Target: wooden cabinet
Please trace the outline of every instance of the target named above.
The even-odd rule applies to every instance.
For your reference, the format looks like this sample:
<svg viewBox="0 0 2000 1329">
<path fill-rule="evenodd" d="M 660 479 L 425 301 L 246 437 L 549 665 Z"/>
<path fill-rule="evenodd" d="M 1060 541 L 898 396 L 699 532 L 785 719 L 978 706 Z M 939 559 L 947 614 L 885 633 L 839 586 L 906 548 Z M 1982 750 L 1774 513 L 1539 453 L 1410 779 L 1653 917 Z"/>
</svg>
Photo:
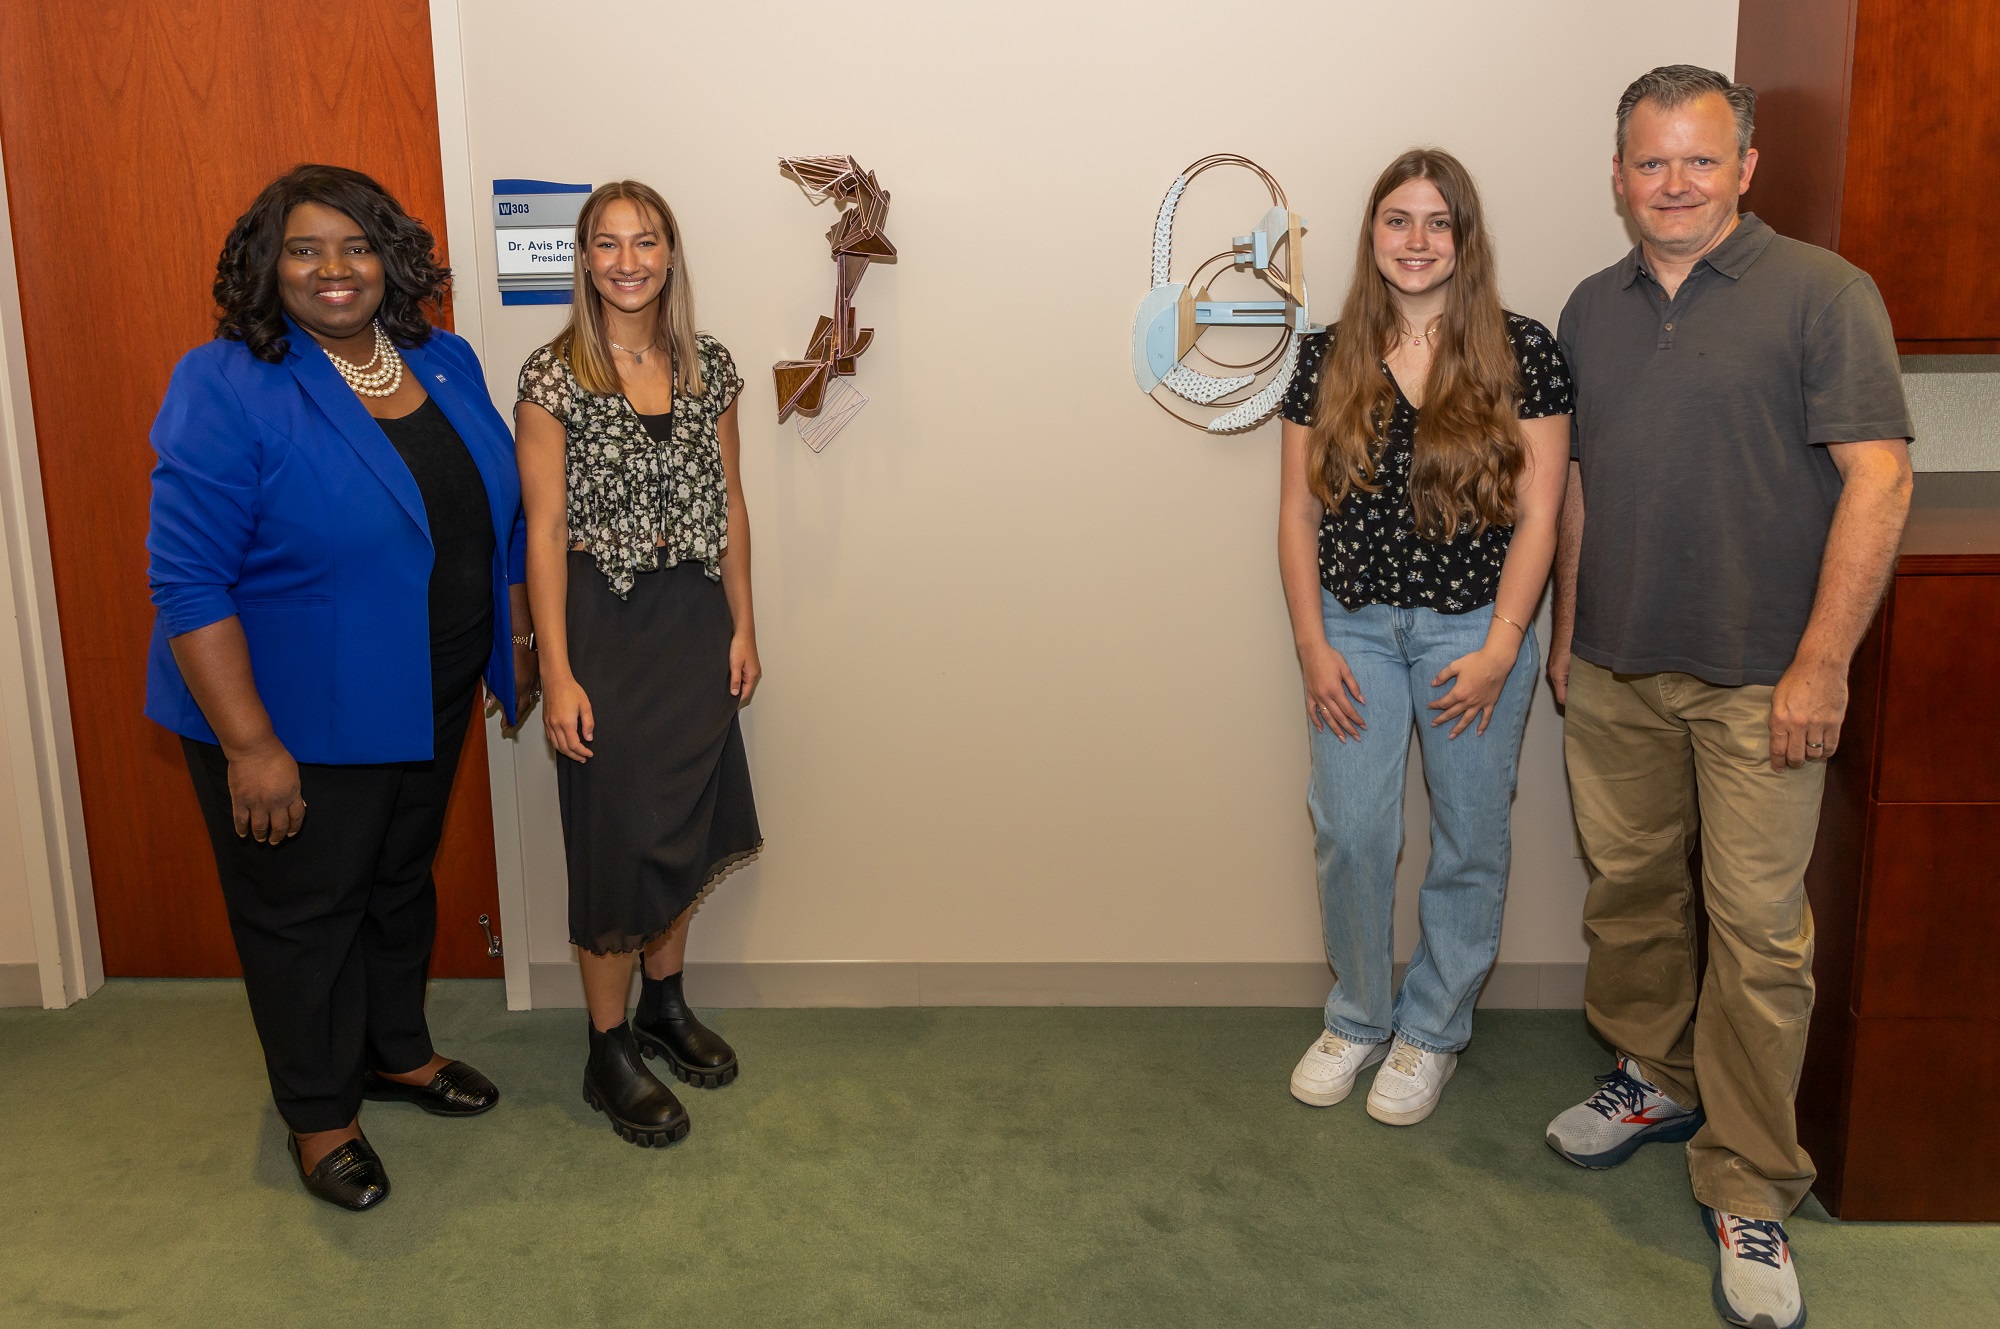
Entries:
<svg viewBox="0 0 2000 1329">
<path fill-rule="evenodd" d="M 1801 1138 L 1819 1166 L 1816 1192 L 1829 1212 L 1846 1219 L 2000 1221 L 2000 1135 L 1991 1129 L 2000 1084 L 2000 715 L 1984 698 L 1986 681 L 2000 674 L 2000 475 L 1919 475 L 1917 499 L 1889 597 L 1853 663 L 1849 712 L 1839 750 L 1830 765 L 1818 841 L 1806 883 L 1815 914 L 1817 1000 L 1797 1106 Z"/>
<path fill-rule="evenodd" d="M 1904 353 L 2000 352 L 2000 210 L 1993 207 L 1992 163 L 2000 154 L 2000 7 L 1996 0 L 1741 0 L 1735 78 L 1758 90 L 1756 145 L 1761 158 L 1745 205 L 1783 234 L 1833 249 L 1872 275 L 1883 294 Z"/>
</svg>

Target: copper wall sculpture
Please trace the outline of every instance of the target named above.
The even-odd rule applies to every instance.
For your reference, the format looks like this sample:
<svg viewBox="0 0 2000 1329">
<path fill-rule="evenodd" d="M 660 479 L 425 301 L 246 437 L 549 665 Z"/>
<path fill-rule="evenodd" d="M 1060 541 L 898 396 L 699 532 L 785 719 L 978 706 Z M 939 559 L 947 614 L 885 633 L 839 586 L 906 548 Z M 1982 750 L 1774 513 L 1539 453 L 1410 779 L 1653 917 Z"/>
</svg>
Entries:
<svg viewBox="0 0 2000 1329">
<path fill-rule="evenodd" d="M 872 343 L 873 328 L 858 328 L 852 298 L 871 261 L 893 261 L 897 252 L 884 233 L 890 195 L 850 156 L 806 156 L 780 158 L 780 171 L 798 183 L 814 205 L 832 198 L 840 217 L 826 235 L 837 270 L 833 316 L 820 316 L 803 359 L 778 362 L 773 368 L 780 421 L 793 414 L 813 418 L 828 410 L 827 428 L 813 429 L 802 419 L 800 434 L 818 452 L 867 400 L 835 380 L 855 374 L 855 361 Z"/>
</svg>

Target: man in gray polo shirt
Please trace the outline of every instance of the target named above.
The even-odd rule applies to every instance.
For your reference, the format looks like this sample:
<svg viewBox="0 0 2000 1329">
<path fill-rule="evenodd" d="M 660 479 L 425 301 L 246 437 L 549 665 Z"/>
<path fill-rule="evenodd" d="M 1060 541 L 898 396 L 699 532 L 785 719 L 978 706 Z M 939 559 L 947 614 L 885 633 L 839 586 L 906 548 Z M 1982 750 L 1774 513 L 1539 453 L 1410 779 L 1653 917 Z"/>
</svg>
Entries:
<svg viewBox="0 0 2000 1329">
<path fill-rule="evenodd" d="M 1620 99 L 1614 181 L 1641 240 L 1635 251 L 1577 286 L 1558 331 L 1576 386 L 1572 469 L 1562 522 L 1550 678 L 1566 709 L 1566 762 L 1589 874 L 1587 1016 L 1620 1057 L 1598 1092 L 1549 1124 L 1547 1142 L 1584 1167 L 1612 1167 L 1649 1141 L 1687 1141 L 1692 1185 L 1719 1248 L 1716 1306 L 1731 1323 L 1787 1329 L 1806 1315 L 1783 1226 L 1816 1174 L 1796 1135 L 1793 1107 L 1812 1004 L 1812 922 L 1802 880 L 1813 847 L 1826 761 L 1838 747 L 1851 655 L 1874 613 L 1891 568 L 1909 502 L 1908 418 L 1889 318 L 1871 278 L 1833 253 L 1780 236 L 1736 204 L 1754 175 L 1753 92 L 1708 69 L 1668 65 L 1639 78 Z M 1711 933 L 1708 970 L 1698 989 L 1687 854 L 1698 831 Z"/>
</svg>

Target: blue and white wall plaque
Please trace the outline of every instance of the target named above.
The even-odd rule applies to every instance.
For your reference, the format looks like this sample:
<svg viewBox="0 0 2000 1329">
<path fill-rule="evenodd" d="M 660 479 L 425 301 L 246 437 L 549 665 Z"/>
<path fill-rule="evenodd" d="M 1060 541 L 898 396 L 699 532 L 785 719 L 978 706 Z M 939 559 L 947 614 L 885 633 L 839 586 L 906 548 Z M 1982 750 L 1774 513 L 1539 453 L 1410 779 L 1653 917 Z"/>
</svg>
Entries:
<svg viewBox="0 0 2000 1329">
<path fill-rule="evenodd" d="M 575 224 L 592 186 L 521 179 L 494 180 L 494 215 L 498 285 L 504 305 L 570 303 L 572 290 Z"/>
</svg>

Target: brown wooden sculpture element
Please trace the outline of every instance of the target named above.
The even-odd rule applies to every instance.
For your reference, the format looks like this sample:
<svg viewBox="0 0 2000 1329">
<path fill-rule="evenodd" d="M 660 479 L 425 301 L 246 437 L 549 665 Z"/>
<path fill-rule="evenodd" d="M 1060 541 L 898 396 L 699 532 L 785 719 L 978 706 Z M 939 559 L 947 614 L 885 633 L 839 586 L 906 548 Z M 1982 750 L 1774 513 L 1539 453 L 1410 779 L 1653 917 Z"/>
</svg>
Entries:
<svg viewBox="0 0 2000 1329">
<path fill-rule="evenodd" d="M 818 319 L 804 359 L 779 362 L 773 366 L 780 421 L 795 413 L 811 417 L 820 411 L 831 376 L 853 376 L 856 360 L 872 342 L 873 328 L 857 328 L 852 299 L 870 261 L 893 261 L 897 252 L 884 233 L 890 195 L 851 156 L 810 156 L 780 158 L 780 170 L 799 184 L 814 204 L 832 198 L 841 214 L 827 236 L 837 270 L 834 314 Z"/>
</svg>

